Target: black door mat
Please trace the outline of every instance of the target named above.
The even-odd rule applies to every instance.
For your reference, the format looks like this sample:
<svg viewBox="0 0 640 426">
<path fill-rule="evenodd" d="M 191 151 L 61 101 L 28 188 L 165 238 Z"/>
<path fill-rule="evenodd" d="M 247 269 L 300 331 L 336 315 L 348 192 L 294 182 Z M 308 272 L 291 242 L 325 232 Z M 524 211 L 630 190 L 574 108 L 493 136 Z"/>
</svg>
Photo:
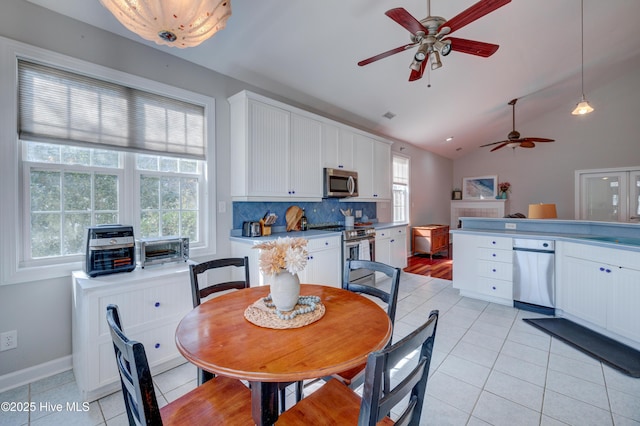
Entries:
<svg viewBox="0 0 640 426">
<path fill-rule="evenodd" d="M 640 351 L 623 344 L 603 335 L 563 318 L 538 318 L 534 319 L 524 319 L 522 320 L 596 359 L 634 378 L 640 378 Z"/>
</svg>

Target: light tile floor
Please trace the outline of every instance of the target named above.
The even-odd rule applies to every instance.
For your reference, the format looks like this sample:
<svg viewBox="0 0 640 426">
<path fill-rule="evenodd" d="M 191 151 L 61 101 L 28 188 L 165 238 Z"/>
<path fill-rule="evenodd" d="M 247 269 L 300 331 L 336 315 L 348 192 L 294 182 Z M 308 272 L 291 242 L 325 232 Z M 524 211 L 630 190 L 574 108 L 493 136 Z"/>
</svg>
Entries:
<svg viewBox="0 0 640 426">
<path fill-rule="evenodd" d="M 403 272 L 394 335 L 394 340 L 405 335 L 426 319 L 432 308 L 441 311 L 421 425 L 614 425 L 640 425 L 640 379 L 630 378 L 552 338 L 525 323 L 521 319 L 541 316 L 509 307 L 461 297 L 448 281 Z M 0 425 L 127 425 L 121 392 L 110 395 L 90 404 L 84 412 L 72 371 L 68 371 L 0 394 L 0 402 L 34 402 L 38 408 L 43 403 L 62 404 L 66 407 L 61 413 L 37 409 L 31 413 L 0 412 Z M 157 396 L 161 406 L 196 387 L 196 368 L 187 363 L 154 377 Z M 67 402 L 78 402 L 78 411 L 66 410 Z M 318 383 L 306 389 L 307 393 L 312 391 Z"/>
</svg>

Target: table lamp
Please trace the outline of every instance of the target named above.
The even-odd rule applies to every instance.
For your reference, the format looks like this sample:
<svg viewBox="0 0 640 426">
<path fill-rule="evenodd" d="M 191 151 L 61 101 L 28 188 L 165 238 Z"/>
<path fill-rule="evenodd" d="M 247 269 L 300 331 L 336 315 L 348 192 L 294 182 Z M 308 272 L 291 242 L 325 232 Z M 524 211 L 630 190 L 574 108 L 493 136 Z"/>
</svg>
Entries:
<svg viewBox="0 0 640 426">
<path fill-rule="evenodd" d="M 556 205 L 554 204 L 545 204 L 542 203 L 538 204 L 530 204 L 528 210 L 528 219 L 544 219 L 557 218 Z"/>
</svg>

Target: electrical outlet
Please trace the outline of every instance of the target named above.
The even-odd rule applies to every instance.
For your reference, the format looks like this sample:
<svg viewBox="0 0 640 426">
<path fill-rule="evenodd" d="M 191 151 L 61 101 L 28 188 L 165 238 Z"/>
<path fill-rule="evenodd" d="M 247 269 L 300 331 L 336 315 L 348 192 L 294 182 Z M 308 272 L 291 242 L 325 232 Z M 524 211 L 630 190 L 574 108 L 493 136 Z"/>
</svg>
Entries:
<svg viewBox="0 0 640 426">
<path fill-rule="evenodd" d="M 516 224 L 514 223 L 505 223 L 505 229 L 509 229 L 514 230 L 516 229 Z"/>
<path fill-rule="evenodd" d="M 17 348 L 17 330 L 14 330 L 6 332 L 0 333 L 0 351 L 3 351 Z"/>
<path fill-rule="evenodd" d="M 362 216 L 362 210 L 355 210 L 355 218 L 361 218 Z"/>
</svg>

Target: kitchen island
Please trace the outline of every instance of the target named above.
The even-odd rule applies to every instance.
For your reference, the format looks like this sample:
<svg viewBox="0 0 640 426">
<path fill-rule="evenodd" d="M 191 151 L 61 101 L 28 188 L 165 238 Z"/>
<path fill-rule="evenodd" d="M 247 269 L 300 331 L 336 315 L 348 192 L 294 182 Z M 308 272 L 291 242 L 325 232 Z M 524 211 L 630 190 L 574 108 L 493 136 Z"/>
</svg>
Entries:
<svg viewBox="0 0 640 426">
<path fill-rule="evenodd" d="M 637 306 L 640 296 L 640 224 L 584 221 L 475 218 L 462 218 L 463 227 L 451 231 L 453 238 L 453 287 L 459 289 L 461 295 L 507 305 L 513 305 L 513 238 L 526 239 L 550 240 L 555 242 L 555 316 L 564 317 L 640 350 L 640 310 Z"/>
</svg>

